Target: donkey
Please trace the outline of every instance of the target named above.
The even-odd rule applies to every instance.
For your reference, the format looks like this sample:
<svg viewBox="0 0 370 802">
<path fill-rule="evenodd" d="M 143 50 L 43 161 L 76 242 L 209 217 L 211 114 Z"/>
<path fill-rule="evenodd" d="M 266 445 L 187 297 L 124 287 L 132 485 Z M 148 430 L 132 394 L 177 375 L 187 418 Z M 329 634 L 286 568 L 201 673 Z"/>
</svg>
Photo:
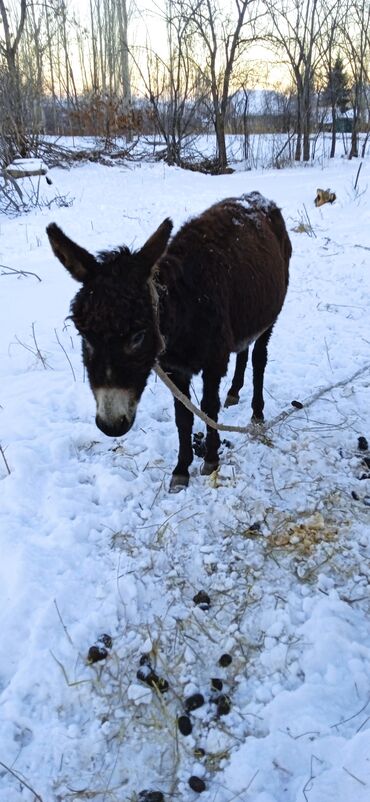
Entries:
<svg viewBox="0 0 370 802">
<path fill-rule="evenodd" d="M 170 241 L 172 222 L 168 217 L 138 251 L 133 252 L 126 246 L 94 256 L 68 238 L 54 222 L 48 226 L 47 233 L 54 253 L 70 273 L 82 286 L 71 304 L 71 317 L 82 338 L 82 354 L 90 385 L 96 401 L 96 424 L 105 434 L 115 437 L 126 434 L 134 423 L 137 407 L 150 373 L 157 360 L 181 391 L 189 398 L 191 377 L 202 371 L 203 387 L 202 410 L 216 421 L 220 407 L 219 388 L 221 379 L 226 373 L 231 352 L 237 352 L 236 371 L 226 399 L 227 404 L 238 403 L 248 356 L 248 346 L 254 342 L 252 359 L 253 371 L 252 420 L 263 421 L 263 382 L 269 338 L 286 296 L 291 245 L 282 215 L 277 205 L 256 191 L 239 197 L 222 200 L 184 224 Z M 175 398 L 175 417 L 179 438 L 178 460 L 172 475 L 170 490 L 174 492 L 188 485 L 193 452 L 191 442 L 193 414 Z M 209 474 L 218 468 L 220 439 L 217 431 L 207 426 L 203 474 Z"/>
</svg>

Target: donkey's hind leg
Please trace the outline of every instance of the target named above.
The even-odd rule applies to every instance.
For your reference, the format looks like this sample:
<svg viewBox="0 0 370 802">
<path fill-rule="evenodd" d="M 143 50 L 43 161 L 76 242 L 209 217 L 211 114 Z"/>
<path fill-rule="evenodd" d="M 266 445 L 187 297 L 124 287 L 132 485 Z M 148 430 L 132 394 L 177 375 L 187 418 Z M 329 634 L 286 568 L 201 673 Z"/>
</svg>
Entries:
<svg viewBox="0 0 370 802">
<path fill-rule="evenodd" d="M 263 410 L 264 406 L 263 390 L 264 374 L 267 361 L 267 347 L 272 331 L 273 325 L 259 337 L 255 343 L 252 355 L 253 375 L 253 387 L 252 410 L 253 410 L 252 419 L 254 421 L 260 422 L 264 420 Z"/>
<path fill-rule="evenodd" d="M 238 353 L 236 359 L 235 370 L 231 386 L 227 394 L 224 406 L 227 407 L 238 404 L 239 400 L 239 392 L 243 386 L 244 382 L 244 376 L 248 358 L 248 346 L 245 350 Z"/>
</svg>

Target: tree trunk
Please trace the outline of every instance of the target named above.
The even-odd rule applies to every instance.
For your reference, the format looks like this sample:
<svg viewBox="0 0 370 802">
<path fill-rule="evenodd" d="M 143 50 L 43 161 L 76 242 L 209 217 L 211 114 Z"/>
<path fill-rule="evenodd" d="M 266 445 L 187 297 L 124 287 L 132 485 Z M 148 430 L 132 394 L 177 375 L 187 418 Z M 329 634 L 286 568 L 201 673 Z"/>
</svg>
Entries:
<svg viewBox="0 0 370 802">
<path fill-rule="evenodd" d="M 356 90 L 353 105 L 353 117 L 352 124 L 351 141 L 351 145 L 349 155 L 349 159 L 356 158 L 358 157 L 358 129 L 360 110 L 360 93 L 358 89 L 358 85 L 356 85 Z"/>
<path fill-rule="evenodd" d="M 119 41 L 120 48 L 121 70 L 121 76 L 123 103 L 123 107 L 126 112 L 130 111 L 131 103 L 131 89 L 129 63 L 128 34 L 128 17 L 126 0 L 118 0 Z"/>
<path fill-rule="evenodd" d="M 303 139 L 303 161 L 308 162 L 310 159 L 310 150 L 311 106 L 311 69 L 307 66 L 305 66 L 302 89 L 302 117 Z"/>
<path fill-rule="evenodd" d="M 297 108 L 296 131 L 296 139 L 295 154 L 294 159 L 299 162 L 301 160 L 302 150 L 302 127 L 301 104 L 301 100 L 298 94 L 297 101 Z"/>
<path fill-rule="evenodd" d="M 227 166 L 227 155 L 225 133 L 225 124 L 223 116 L 218 109 L 216 110 L 215 121 L 215 128 L 217 148 L 217 157 L 220 170 L 223 171 Z"/>
<path fill-rule="evenodd" d="M 304 110 L 303 129 L 303 161 L 308 162 L 310 159 L 310 116 L 309 99 L 308 102 L 308 107 Z"/>
<path fill-rule="evenodd" d="M 336 115 L 336 108 L 334 104 L 332 107 L 332 128 L 331 145 L 330 158 L 334 158 L 335 157 L 336 145 L 336 122 L 337 124 Z"/>
<path fill-rule="evenodd" d="M 0 15 L 3 23 L 5 42 L 1 46 L 1 51 L 6 61 L 7 71 L 7 95 L 6 100 L 7 106 L 6 113 L 7 123 L 5 129 L 5 135 L 7 143 L 8 158 L 13 158 L 17 154 L 23 157 L 28 155 L 28 149 L 24 118 L 20 75 L 17 64 L 17 53 L 19 44 L 24 28 L 26 16 L 26 0 L 21 0 L 21 14 L 16 35 L 12 35 L 9 24 L 8 11 L 4 4 L 4 0 L 0 0 Z"/>
<path fill-rule="evenodd" d="M 358 144 L 357 123 L 357 119 L 355 116 L 353 119 L 353 123 L 351 137 L 351 146 L 349 156 L 350 161 L 353 157 L 357 158 L 358 156 Z"/>
</svg>

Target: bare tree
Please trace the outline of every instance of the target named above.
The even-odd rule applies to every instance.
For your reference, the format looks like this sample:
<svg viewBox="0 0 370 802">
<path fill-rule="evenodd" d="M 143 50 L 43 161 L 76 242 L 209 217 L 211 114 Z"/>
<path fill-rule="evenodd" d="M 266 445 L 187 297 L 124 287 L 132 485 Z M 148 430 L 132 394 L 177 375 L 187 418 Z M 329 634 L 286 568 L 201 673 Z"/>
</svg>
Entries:
<svg viewBox="0 0 370 802">
<path fill-rule="evenodd" d="M 344 113 L 344 108 L 348 105 L 349 97 L 349 91 L 346 87 L 347 78 L 340 52 L 343 52 L 343 40 L 342 31 L 348 22 L 348 4 L 339 3 L 331 7 L 331 12 L 325 19 L 321 29 L 318 45 L 320 63 L 317 71 L 318 87 L 324 106 L 324 116 L 329 108 L 331 115 L 331 143 L 330 158 L 334 158 L 336 149 L 337 131 L 337 112 Z"/>
<path fill-rule="evenodd" d="M 128 111 L 131 105 L 131 86 L 129 60 L 128 33 L 128 23 L 129 21 L 126 0 L 117 0 L 118 28 L 118 46 L 120 57 L 120 66 L 121 86 L 123 105 L 123 109 Z"/>
<path fill-rule="evenodd" d="M 258 17 L 258 0 L 235 0 L 231 5 L 231 16 L 226 16 L 218 0 L 188 0 L 184 5 L 188 18 L 194 21 L 199 39 L 206 57 L 203 66 L 204 77 L 209 86 L 213 123 L 216 136 L 217 148 L 217 156 L 220 170 L 224 170 L 227 165 L 227 155 L 225 133 L 225 123 L 234 69 L 244 53 L 248 44 L 256 41 L 255 25 Z"/>
<path fill-rule="evenodd" d="M 148 44 L 144 52 L 138 51 L 133 57 L 151 107 L 153 120 L 156 128 L 166 144 L 165 157 L 167 163 L 179 165 L 183 163 L 185 146 L 189 141 L 189 137 L 200 124 L 199 110 L 204 97 L 202 74 L 194 58 L 194 46 L 195 28 L 193 20 L 185 13 L 186 0 L 166 0 L 164 12 L 161 18 L 166 37 L 166 54 L 160 55 Z"/>
<path fill-rule="evenodd" d="M 3 62 L 2 88 L 0 98 L 2 123 L 0 131 L 2 136 L 3 146 L 5 145 L 6 159 L 12 159 L 17 152 L 23 156 L 27 155 L 27 141 L 22 104 L 21 79 L 17 59 L 18 51 L 26 19 L 26 0 L 20 0 L 19 16 L 11 21 L 9 12 L 3 0 L 0 0 L 0 16 L 3 30 L 0 40 L 0 55 Z M 15 26 L 15 32 L 12 31 L 12 21 Z"/>
<path fill-rule="evenodd" d="M 315 74 L 320 57 L 318 46 L 322 26 L 336 4 L 336 0 L 305 0 L 265 0 L 272 24 L 271 30 L 266 39 L 273 45 L 276 53 L 284 53 L 295 86 L 297 107 L 296 118 L 296 137 L 295 160 L 300 161 L 302 157 L 304 161 L 309 161 L 310 155 L 311 106 Z"/>
<path fill-rule="evenodd" d="M 369 82 L 370 31 L 370 5 L 369 0 L 354 0 L 349 7 L 351 26 L 343 26 L 343 49 L 348 63 L 348 67 L 351 77 L 352 90 L 351 95 L 353 115 L 350 153 L 349 154 L 350 159 L 359 155 L 359 135 L 361 124 L 368 126 L 368 120 L 364 121 L 364 111 L 368 119 L 369 110 L 368 88 Z"/>
</svg>

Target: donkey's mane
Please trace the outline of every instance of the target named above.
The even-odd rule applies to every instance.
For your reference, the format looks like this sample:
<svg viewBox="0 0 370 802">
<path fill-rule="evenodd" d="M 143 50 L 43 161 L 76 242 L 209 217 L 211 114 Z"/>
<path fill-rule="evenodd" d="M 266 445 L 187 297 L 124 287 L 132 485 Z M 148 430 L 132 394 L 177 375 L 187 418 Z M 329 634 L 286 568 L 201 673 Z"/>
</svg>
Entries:
<svg viewBox="0 0 370 802">
<path fill-rule="evenodd" d="M 124 245 L 118 247 L 113 250 L 107 250 L 99 251 L 96 257 L 99 264 L 103 265 L 107 265 L 111 264 L 116 261 L 121 257 L 129 257 L 133 255 L 133 254 L 129 247 Z"/>
</svg>

